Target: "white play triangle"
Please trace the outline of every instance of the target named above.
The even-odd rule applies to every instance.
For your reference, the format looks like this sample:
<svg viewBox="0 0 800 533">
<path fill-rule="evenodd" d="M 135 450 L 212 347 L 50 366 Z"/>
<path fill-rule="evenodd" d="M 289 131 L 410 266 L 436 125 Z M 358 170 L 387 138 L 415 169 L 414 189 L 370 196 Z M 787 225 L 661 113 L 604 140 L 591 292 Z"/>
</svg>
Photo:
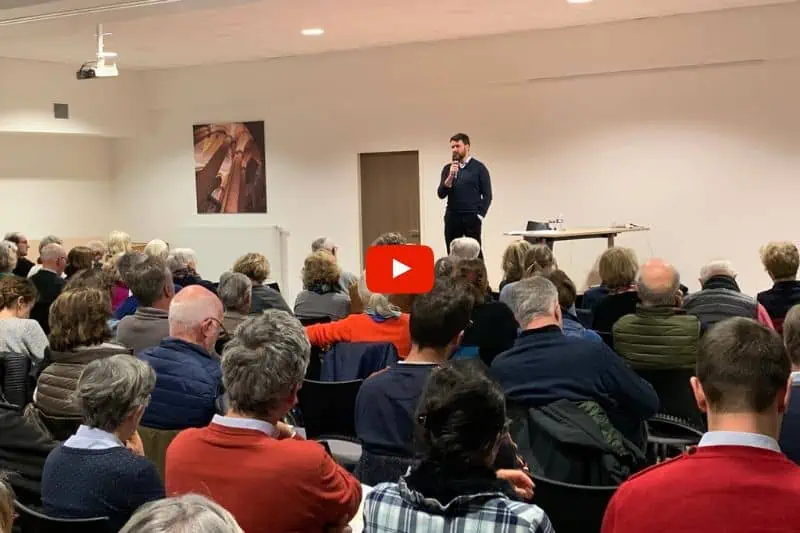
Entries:
<svg viewBox="0 0 800 533">
<path fill-rule="evenodd" d="M 396 278 L 406 273 L 411 270 L 411 267 L 393 258 L 392 263 L 392 279 Z"/>
</svg>

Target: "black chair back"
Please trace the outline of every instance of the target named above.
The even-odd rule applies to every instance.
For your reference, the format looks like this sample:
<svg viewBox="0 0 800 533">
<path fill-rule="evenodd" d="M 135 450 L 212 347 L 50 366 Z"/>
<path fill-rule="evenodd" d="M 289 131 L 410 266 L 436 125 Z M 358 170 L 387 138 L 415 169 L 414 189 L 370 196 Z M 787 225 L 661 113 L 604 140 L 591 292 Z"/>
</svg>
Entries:
<svg viewBox="0 0 800 533">
<path fill-rule="evenodd" d="M 698 408 L 689 382 L 694 373 L 694 369 L 678 369 L 648 370 L 642 369 L 636 370 L 637 374 L 652 385 L 660 400 L 660 414 L 667 415 L 678 419 L 697 429 L 703 430 L 706 426 L 705 416 Z"/>
<path fill-rule="evenodd" d="M 22 408 L 31 401 L 34 387 L 31 377 L 31 361 L 26 355 L 12 352 L 0 353 L 0 391 L 7 402 Z"/>
<path fill-rule="evenodd" d="M 603 517 L 609 502 L 617 487 L 592 487 L 562 483 L 533 475 L 535 487 L 534 503 L 543 509 L 550 519 L 554 530 L 559 533 L 600 533 Z"/>
<path fill-rule="evenodd" d="M 14 525 L 19 526 L 21 533 L 112 533 L 108 517 L 102 517 L 83 519 L 65 519 L 50 517 L 15 500 L 14 505 L 19 516 Z"/>
<path fill-rule="evenodd" d="M 380 483 L 389 482 L 396 482 L 406 473 L 413 462 L 412 457 L 403 457 L 378 454 L 373 453 L 363 450 L 360 458 L 355 468 L 354 474 L 361 483 L 370 486 L 374 486 Z"/>
<path fill-rule="evenodd" d="M 352 439 L 356 438 L 355 427 L 355 405 L 357 395 L 363 380 L 359 380 L 336 382 L 328 382 L 305 380 L 303 385 L 298 394 L 299 404 L 307 439 L 317 439 L 321 437 L 343 437 L 347 439 Z"/>
<path fill-rule="evenodd" d="M 303 326 L 315 325 L 316 324 L 330 323 L 332 319 L 328 316 L 323 317 L 309 318 L 297 318 Z"/>
<path fill-rule="evenodd" d="M 83 420 L 79 417 L 71 417 L 49 416 L 44 413 L 38 408 L 35 413 L 46 429 L 55 440 L 64 441 L 76 432 Z"/>
</svg>

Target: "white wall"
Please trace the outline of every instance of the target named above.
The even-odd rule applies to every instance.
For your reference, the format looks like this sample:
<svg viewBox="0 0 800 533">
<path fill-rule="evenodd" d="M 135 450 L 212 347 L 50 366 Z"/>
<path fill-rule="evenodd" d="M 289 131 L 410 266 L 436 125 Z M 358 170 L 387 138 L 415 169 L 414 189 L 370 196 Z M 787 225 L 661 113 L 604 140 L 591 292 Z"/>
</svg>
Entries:
<svg viewBox="0 0 800 533">
<path fill-rule="evenodd" d="M 143 137 L 118 142 L 115 196 L 124 199 L 114 217 L 138 239 L 151 238 L 176 225 L 207 223 L 222 226 L 277 224 L 290 230 L 289 271 L 298 273 L 311 240 L 325 233 L 340 243 L 345 268 L 359 269 L 358 152 L 420 150 L 422 239 L 442 254 L 442 204 L 434 194 L 440 168 L 448 159 L 447 137 L 458 130 L 472 134 L 476 157 L 489 164 L 496 197 L 483 231 L 493 283 L 500 281 L 499 258 L 508 240 L 501 231 L 520 228 L 528 218 L 564 215 L 569 226 L 588 226 L 630 221 L 654 227 L 651 233 L 620 237 L 619 244 L 633 246 L 642 258 L 659 255 L 675 262 L 692 289 L 702 262 L 717 257 L 731 258 L 740 269 L 742 288 L 752 293 L 769 284 L 758 262 L 758 247 L 768 239 L 797 238 L 790 223 L 799 192 L 796 94 L 800 85 L 800 64 L 792 60 L 752 61 L 767 54 L 780 55 L 784 49 L 768 49 L 766 41 L 791 44 L 798 39 L 799 7 L 759 10 L 761 26 L 752 26 L 752 12 L 728 12 L 346 53 L 147 73 L 150 131 Z M 268 215 L 200 216 L 195 214 L 191 124 L 217 120 L 266 120 Z M 581 285 L 604 242 L 561 243 L 556 250 L 561 264 Z M 288 292 L 299 290 L 299 274 Z M 154 215 L 142 216 L 145 204 Z"/>
<path fill-rule="evenodd" d="M 18 133 L 0 133 L 0 188 L 3 206 L 0 210 L 0 232 L 22 231 L 32 240 L 53 233 L 67 239 L 105 235 L 109 230 L 110 214 L 113 210 L 112 181 L 112 140 L 86 136 Z"/>
</svg>

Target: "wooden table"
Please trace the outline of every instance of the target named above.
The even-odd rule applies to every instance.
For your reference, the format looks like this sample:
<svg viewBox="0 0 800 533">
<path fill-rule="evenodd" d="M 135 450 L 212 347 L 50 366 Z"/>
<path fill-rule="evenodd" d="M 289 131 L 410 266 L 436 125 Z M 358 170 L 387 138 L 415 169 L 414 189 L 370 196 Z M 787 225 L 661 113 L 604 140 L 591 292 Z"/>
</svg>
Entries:
<svg viewBox="0 0 800 533">
<path fill-rule="evenodd" d="M 649 227 L 628 225 L 630 226 L 590 228 L 585 228 L 554 230 L 512 231 L 503 233 L 508 236 L 526 237 L 536 239 L 541 239 L 549 243 L 560 241 L 606 238 L 609 248 L 614 246 L 616 237 L 622 233 L 650 231 Z"/>
</svg>

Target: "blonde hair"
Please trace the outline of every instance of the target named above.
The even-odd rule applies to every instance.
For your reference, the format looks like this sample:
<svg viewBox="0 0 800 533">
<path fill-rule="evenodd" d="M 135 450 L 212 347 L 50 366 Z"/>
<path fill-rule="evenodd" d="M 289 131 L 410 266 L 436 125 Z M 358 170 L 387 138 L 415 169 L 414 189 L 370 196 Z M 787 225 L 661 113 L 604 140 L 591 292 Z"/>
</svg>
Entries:
<svg viewBox="0 0 800 533">
<path fill-rule="evenodd" d="M 334 256 L 326 250 L 322 249 L 306 257 L 302 273 L 304 289 L 309 289 L 316 283 L 320 283 L 332 286 L 336 286 L 340 280 L 341 273 Z"/>
<path fill-rule="evenodd" d="M 247 253 L 236 260 L 233 266 L 233 272 L 244 274 L 255 283 L 261 284 L 269 277 L 270 271 L 270 266 L 268 260 L 263 254 L 257 253 Z"/>
<path fill-rule="evenodd" d="M 169 245 L 164 241 L 160 239 L 153 239 L 147 243 L 143 251 L 145 255 L 159 258 L 165 261 L 168 259 L 169 253 Z"/>
<path fill-rule="evenodd" d="M 530 243 L 524 240 L 517 240 L 508 245 L 503 254 L 501 267 L 504 273 L 504 281 L 509 282 L 513 282 L 521 280 L 524 274 L 524 258 L 526 254 L 532 246 Z"/>
<path fill-rule="evenodd" d="M 388 295 L 377 293 L 373 293 L 367 288 L 366 279 L 366 271 L 364 271 L 358 283 L 358 294 L 363 306 L 365 312 L 372 313 L 384 318 L 389 318 L 398 317 L 402 314 L 400 308 L 392 304 L 389 300 Z"/>
<path fill-rule="evenodd" d="M 603 252 L 600 257 L 598 268 L 602 284 L 606 287 L 611 290 L 623 289 L 631 286 L 635 281 L 639 266 L 635 252 L 631 248 L 617 247 L 612 247 Z"/>
<path fill-rule="evenodd" d="M 780 241 L 769 243 L 761 249 L 761 261 L 773 281 L 795 279 L 800 265 L 800 254 L 797 247 L 794 243 L 787 241 Z"/>
<path fill-rule="evenodd" d="M 107 257 L 111 257 L 120 254 L 132 251 L 132 246 L 131 244 L 132 240 L 130 235 L 121 231 L 112 231 L 108 236 L 106 244 L 107 251 L 106 252 Z"/>
<path fill-rule="evenodd" d="M 557 268 L 556 260 L 552 251 L 547 245 L 537 244 L 528 249 L 524 257 L 523 264 L 523 277 L 530 277 L 539 274 L 544 275 L 548 274 Z"/>
<path fill-rule="evenodd" d="M 14 502 L 15 496 L 12 488 L 4 474 L 0 474 L 0 533 L 10 533 L 14 516 Z"/>
</svg>

